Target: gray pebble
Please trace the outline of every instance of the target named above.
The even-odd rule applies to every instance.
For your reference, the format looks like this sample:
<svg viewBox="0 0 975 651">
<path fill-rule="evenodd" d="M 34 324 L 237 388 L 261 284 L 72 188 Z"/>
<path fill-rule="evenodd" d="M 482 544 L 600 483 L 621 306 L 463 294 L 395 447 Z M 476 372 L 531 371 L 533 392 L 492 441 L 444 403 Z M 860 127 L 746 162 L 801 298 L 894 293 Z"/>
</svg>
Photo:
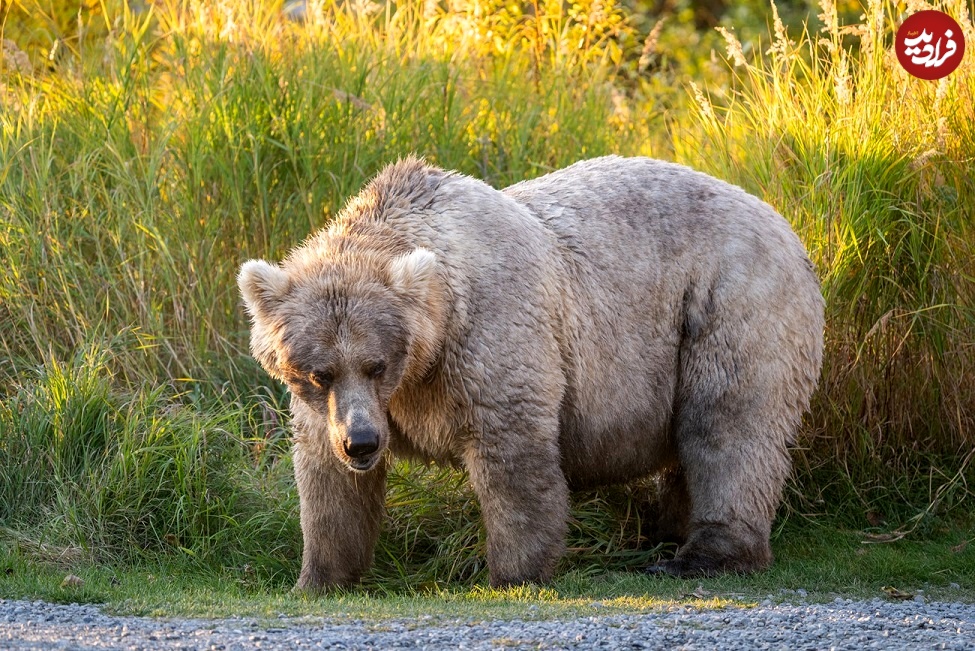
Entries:
<svg viewBox="0 0 975 651">
<path fill-rule="evenodd" d="M 0 600 L 0 649 L 15 651 L 62 649 L 125 651 L 133 649 L 148 651 L 242 651 L 250 649 L 332 649 L 355 650 L 378 649 L 668 649 L 907 649 L 928 648 L 975 651 L 975 605 L 914 600 L 900 603 L 877 599 L 858 601 L 839 598 L 830 604 L 774 604 L 768 599 L 760 607 L 705 610 L 682 606 L 640 615 L 597 614 L 556 621 L 447 621 L 425 615 L 418 618 L 352 622 L 278 615 L 272 623 L 238 617 L 222 620 L 177 620 L 108 616 L 95 607 Z"/>
</svg>

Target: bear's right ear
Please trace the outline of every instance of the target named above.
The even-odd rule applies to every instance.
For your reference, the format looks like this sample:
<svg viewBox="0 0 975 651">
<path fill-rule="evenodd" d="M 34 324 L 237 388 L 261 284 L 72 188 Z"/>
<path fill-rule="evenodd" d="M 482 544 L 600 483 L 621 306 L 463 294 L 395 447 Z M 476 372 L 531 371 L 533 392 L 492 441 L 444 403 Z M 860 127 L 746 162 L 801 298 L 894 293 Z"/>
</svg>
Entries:
<svg viewBox="0 0 975 651">
<path fill-rule="evenodd" d="M 429 299 L 430 289 L 437 273 L 437 264 L 436 255 L 430 250 L 420 247 L 409 253 L 396 258 L 391 262 L 388 271 L 391 286 L 401 295 L 423 303 Z"/>
<path fill-rule="evenodd" d="M 289 275 L 278 266 L 262 260 L 249 260 L 242 265 L 237 279 L 239 288 L 249 314 L 255 319 L 266 319 L 275 306 L 290 291 L 291 283 Z"/>
</svg>

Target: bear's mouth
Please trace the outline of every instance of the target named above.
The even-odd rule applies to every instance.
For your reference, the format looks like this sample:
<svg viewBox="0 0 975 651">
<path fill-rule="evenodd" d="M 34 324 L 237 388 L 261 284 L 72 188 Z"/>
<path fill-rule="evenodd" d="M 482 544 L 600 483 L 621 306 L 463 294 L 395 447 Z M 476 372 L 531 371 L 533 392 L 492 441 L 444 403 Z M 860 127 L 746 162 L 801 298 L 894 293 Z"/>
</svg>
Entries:
<svg viewBox="0 0 975 651">
<path fill-rule="evenodd" d="M 372 470 L 377 464 L 380 457 L 379 453 L 366 456 L 353 458 L 349 458 L 346 462 L 347 466 L 354 471 L 363 473 Z"/>
</svg>

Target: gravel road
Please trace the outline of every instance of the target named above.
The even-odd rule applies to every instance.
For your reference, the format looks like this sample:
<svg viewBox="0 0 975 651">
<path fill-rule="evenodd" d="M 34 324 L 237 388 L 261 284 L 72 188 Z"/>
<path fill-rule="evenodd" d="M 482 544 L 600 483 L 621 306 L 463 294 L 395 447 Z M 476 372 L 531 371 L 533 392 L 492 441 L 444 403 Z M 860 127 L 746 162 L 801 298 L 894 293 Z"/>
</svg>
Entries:
<svg viewBox="0 0 975 651">
<path fill-rule="evenodd" d="M 343 622 L 282 617 L 272 622 L 247 619 L 181 620 L 112 616 L 90 605 L 55 605 L 42 602 L 0 600 L 0 649 L 12 651 L 157 650 L 201 651 L 270 649 L 708 649 L 975 649 L 975 605 L 917 601 L 892 602 L 883 600 L 859 601 L 839 599 L 829 604 L 764 604 L 757 607 L 710 610 L 682 607 L 641 615 L 596 615 L 574 619 L 539 621 L 482 621 L 395 620 Z"/>
</svg>

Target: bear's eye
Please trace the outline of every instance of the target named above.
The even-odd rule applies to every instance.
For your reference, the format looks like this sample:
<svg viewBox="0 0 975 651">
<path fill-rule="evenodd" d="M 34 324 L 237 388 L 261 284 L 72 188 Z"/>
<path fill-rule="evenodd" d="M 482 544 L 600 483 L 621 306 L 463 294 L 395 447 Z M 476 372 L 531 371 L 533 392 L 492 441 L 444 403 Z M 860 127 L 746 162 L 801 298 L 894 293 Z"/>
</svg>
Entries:
<svg viewBox="0 0 975 651">
<path fill-rule="evenodd" d="M 327 389 L 334 383 L 334 375 L 328 371 L 314 371 L 309 376 L 309 381 L 315 386 L 322 389 Z"/>
<path fill-rule="evenodd" d="M 384 373 L 386 369 L 386 364 L 382 361 L 377 361 L 366 365 L 364 368 L 365 374 L 369 377 L 375 379 L 381 377 Z"/>
</svg>

